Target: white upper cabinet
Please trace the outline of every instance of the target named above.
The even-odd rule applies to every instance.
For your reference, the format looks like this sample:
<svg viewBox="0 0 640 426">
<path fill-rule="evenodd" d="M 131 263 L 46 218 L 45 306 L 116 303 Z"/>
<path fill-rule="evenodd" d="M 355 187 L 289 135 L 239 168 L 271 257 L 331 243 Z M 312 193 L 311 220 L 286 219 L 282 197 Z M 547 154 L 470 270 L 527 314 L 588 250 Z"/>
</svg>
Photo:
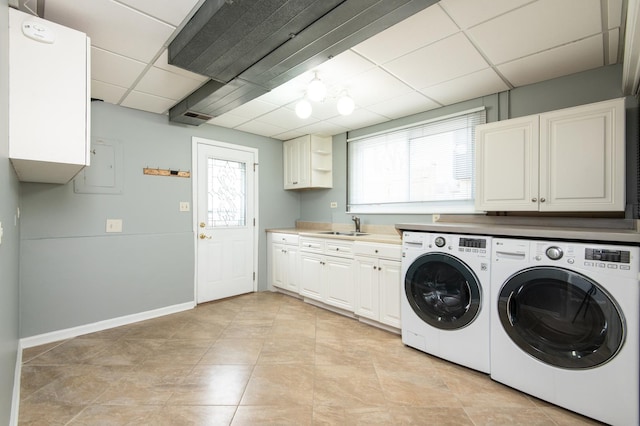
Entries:
<svg viewBox="0 0 640 426">
<path fill-rule="evenodd" d="M 67 183 L 83 168 L 89 164 L 90 150 L 89 146 L 90 136 L 89 120 L 90 98 L 90 40 L 85 34 L 13 9 L 9 10 L 9 156 L 20 180 L 30 182 Z"/>
<path fill-rule="evenodd" d="M 476 128 L 476 210 L 499 211 L 543 211 L 550 212 L 573 211 L 625 211 L 625 115 L 624 99 L 618 99 L 482 125 Z"/>
<path fill-rule="evenodd" d="M 295 139 L 283 142 L 284 185 L 284 189 L 332 188 L 332 141 L 330 137 L 322 137 L 314 135 L 306 135 Z"/>
</svg>

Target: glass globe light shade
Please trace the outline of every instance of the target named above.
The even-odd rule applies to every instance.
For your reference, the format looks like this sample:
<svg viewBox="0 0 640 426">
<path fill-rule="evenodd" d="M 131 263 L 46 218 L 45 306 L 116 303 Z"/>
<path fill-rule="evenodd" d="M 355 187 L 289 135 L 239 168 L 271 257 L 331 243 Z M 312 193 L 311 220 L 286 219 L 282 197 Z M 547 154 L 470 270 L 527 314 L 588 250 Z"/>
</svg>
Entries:
<svg viewBox="0 0 640 426">
<path fill-rule="evenodd" d="M 309 118 L 312 112 L 312 107 L 310 103 L 305 99 L 301 99 L 296 105 L 295 110 L 296 114 L 299 118 L 304 119 Z"/>
<path fill-rule="evenodd" d="M 327 89 L 323 82 L 316 77 L 309 84 L 307 91 L 307 95 L 312 101 L 319 102 L 324 100 L 326 93 Z"/>
<path fill-rule="evenodd" d="M 354 102 L 352 98 L 346 94 L 342 96 L 338 100 L 337 104 L 337 108 L 338 112 L 342 115 L 350 115 L 353 111 L 355 106 Z"/>
</svg>

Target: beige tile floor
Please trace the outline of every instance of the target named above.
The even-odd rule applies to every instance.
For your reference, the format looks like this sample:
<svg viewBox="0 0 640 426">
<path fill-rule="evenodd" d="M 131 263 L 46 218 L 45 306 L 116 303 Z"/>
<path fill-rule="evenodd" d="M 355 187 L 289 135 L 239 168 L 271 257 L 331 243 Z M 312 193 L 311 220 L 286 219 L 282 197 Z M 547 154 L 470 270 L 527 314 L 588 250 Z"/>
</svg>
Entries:
<svg viewBox="0 0 640 426">
<path fill-rule="evenodd" d="M 585 418 L 533 398 L 490 380 L 488 376 L 450 363 L 404 346 L 399 336 L 319 308 L 282 294 L 264 292 L 245 295 L 199 306 L 193 310 L 25 350 L 23 356 L 19 421 L 20 425 L 253 425 L 257 424 L 296 425 L 418 424 L 435 425 L 574 425 L 595 423 Z"/>
</svg>

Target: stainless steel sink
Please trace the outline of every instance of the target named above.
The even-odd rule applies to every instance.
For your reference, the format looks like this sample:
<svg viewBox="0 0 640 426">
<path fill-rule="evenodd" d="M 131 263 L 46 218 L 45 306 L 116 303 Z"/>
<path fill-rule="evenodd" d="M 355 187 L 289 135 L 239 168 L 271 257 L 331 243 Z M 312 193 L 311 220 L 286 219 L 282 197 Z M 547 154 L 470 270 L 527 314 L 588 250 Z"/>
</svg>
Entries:
<svg viewBox="0 0 640 426">
<path fill-rule="evenodd" d="M 330 235 L 351 236 L 363 236 L 368 235 L 370 234 L 362 232 L 346 231 L 347 232 L 341 231 L 319 231 L 318 234 Z"/>
</svg>

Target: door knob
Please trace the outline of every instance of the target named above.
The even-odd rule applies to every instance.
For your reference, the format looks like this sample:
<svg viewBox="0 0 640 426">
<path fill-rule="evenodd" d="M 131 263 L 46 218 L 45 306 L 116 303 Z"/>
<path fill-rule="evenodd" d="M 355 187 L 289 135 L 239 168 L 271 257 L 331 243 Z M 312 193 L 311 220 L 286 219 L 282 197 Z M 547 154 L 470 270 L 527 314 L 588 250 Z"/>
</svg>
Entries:
<svg viewBox="0 0 640 426">
<path fill-rule="evenodd" d="M 210 236 L 205 235 L 207 234 L 201 233 L 199 236 L 199 238 L 204 240 L 205 239 L 212 239 L 212 237 Z"/>
</svg>

